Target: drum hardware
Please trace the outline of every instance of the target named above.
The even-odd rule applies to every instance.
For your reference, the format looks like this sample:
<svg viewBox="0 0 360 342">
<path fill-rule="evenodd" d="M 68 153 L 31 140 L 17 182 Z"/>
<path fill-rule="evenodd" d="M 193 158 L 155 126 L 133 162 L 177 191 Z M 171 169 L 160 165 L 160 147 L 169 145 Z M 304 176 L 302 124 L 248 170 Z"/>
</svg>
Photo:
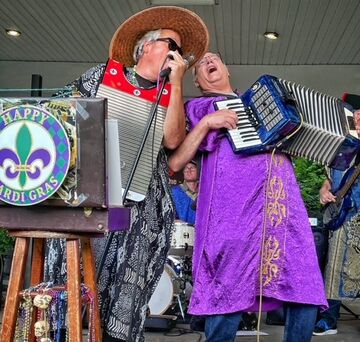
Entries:
<svg viewBox="0 0 360 342">
<path fill-rule="evenodd" d="M 176 295 L 178 304 L 179 306 L 180 312 L 183 319 L 185 322 L 185 318 L 184 311 L 182 306 L 182 302 L 180 298 L 180 295 Z"/>
<path fill-rule="evenodd" d="M 155 290 L 148 303 L 150 316 L 169 314 L 173 314 L 185 321 L 185 315 L 192 290 L 192 277 L 191 273 L 192 265 L 192 254 L 194 242 L 194 226 L 176 219 L 171 242 L 171 247 L 163 273 Z"/>
<path fill-rule="evenodd" d="M 169 255 L 163 273 L 157 286 L 148 304 L 149 308 L 149 312 L 150 316 L 167 314 L 174 315 L 185 321 L 186 311 L 192 290 L 191 267 L 191 258 L 186 256 L 179 256 Z"/>
</svg>

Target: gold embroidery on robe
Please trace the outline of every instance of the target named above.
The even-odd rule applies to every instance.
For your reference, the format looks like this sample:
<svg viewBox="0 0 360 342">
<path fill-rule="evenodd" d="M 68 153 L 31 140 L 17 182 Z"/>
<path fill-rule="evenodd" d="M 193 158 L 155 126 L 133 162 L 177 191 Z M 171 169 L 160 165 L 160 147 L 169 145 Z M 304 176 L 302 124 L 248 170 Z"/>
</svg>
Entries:
<svg viewBox="0 0 360 342">
<path fill-rule="evenodd" d="M 284 164 L 284 155 L 280 154 L 274 154 L 273 157 L 273 161 L 272 159 L 274 167 L 282 167 Z"/>
<path fill-rule="evenodd" d="M 270 221 L 271 225 L 276 227 L 282 223 L 283 218 L 285 218 L 287 214 L 286 205 L 283 203 L 286 197 L 286 195 L 282 179 L 274 175 L 270 181 L 268 192 L 267 195 L 268 197 L 267 214 Z"/>
<path fill-rule="evenodd" d="M 274 236 L 270 236 L 265 242 L 264 248 L 263 261 L 263 267 L 262 271 L 263 277 L 263 286 L 270 284 L 272 280 L 278 276 L 279 270 L 278 265 L 274 262 L 280 259 L 281 250 L 279 247 L 279 242 Z"/>
</svg>

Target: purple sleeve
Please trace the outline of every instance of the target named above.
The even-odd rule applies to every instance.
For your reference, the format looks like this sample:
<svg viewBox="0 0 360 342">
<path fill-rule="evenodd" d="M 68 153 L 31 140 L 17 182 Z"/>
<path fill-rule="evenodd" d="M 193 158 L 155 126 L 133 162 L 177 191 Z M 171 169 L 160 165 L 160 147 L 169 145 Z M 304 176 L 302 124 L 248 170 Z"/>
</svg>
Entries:
<svg viewBox="0 0 360 342">
<path fill-rule="evenodd" d="M 200 121 L 203 117 L 215 111 L 214 101 L 219 99 L 217 98 L 203 97 L 201 98 L 196 98 L 187 102 L 185 105 L 186 114 L 188 119 L 189 127 L 190 132 Z M 226 134 L 220 130 L 211 130 L 206 136 L 203 140 L 198 149 L 203 152 L 205 151 L 210 152 L 214 151 L 222 139 Z"/>
</svg>

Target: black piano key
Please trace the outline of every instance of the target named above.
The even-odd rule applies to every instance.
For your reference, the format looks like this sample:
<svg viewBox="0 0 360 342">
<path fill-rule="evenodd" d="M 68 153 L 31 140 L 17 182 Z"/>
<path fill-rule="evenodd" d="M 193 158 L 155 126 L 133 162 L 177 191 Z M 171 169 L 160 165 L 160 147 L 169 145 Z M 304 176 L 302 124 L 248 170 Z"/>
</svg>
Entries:
<svg viewBox="0 0 360 342">
<path fill-rule="evenodd" d="M 258 138 L 244 138 L 243 140 L 244 142 L 248 142 L 258 140 Z"/>
<path fill-rule="evenodd" d="M 246 135 L 246 136 L 242 134 L 240 135 L 240 139 L 242 140 L 251 138 L 255 139 L 259 139 L 258 135 L 254 133 L 252 134 Z"/>
</svg>

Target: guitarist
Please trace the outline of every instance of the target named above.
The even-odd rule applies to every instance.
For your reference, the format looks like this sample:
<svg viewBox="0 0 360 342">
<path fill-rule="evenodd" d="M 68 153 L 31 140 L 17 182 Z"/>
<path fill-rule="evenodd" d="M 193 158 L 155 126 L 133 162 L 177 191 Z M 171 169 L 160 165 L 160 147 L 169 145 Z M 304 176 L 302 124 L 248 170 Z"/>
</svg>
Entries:
<svg viewBox="0 0 360 342">
<path fill-rule="evenodd" d="M 360 254 L 359 247 L 356 243 L 360 237 L 360 176 L 358 176 L 346 194 L 347 198 L 347 202 L 346 209 L 342 209 L 343 221 L 341 228 L 336 230 L 331 236 L 329 242 L 328 262 L 326 268 L 325 280 L 328 300 L 329 305 L 329 309 L 320 313 L 320 318 L 315 327 L 313 335 L 329 335 L 337 333 L 337 324 L 341 303 L 341 299 L 352 299 L 356 298 L 360 299 L 360 290 L 351 279 L 351 274 L 359 274 L 360 262 Z M 348 173 L 337 170 L 331 170 L 329 179 L 325 181 L 320 190 L 320 200 L 321 204 L 325 205 L 329 203 L 336 202 L 336 197 L 331 190 L 341 188 L 344 175 Z M 355 128 L 360 139 L 360 110 L 358 106 L 354 114 Z M 359 163 L 359 155 L 354 163 Z"/>
</svg>

